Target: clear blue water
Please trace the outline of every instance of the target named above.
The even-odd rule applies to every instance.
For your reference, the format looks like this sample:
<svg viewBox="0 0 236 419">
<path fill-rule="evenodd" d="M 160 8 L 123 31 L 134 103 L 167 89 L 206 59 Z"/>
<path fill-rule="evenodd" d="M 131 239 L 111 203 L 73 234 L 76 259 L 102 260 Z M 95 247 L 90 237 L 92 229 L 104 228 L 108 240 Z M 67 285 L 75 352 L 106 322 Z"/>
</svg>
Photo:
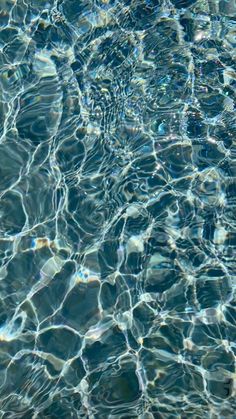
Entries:
<svg viewBox="0 0 236 419">
<path fill-rule="evenodd" d="M 0 407 L 0 419 L 90 418 L 95 419 L 201 419 L 235 419 L 236 372 L 235 367 L 236 343 L 235 287 L 236 283 L 236 115 L 235 111 L 236 75 L 236 1 L 224 0 L 0 0 Z"/>
</svg>

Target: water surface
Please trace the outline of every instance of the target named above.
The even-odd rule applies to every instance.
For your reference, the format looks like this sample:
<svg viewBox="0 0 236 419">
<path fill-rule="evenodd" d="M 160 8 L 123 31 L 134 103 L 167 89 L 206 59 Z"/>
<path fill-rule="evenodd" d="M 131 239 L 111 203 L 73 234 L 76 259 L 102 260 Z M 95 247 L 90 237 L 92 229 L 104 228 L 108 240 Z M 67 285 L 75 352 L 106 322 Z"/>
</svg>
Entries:
<svg viewBox="0 0 236 419">
<path fill-rule="evenodd" d="M 112 418 L 168 419 L 235 418 L 235 386 L 236 322 L 235 310 L 236 258 L 236 220 L 235 147 L 236 125 L 235 102 L 236 72 L 236 0 L 54 0 L 0 0 L 0 315 L 0 415 L 2 419 Z"/>
</svg>

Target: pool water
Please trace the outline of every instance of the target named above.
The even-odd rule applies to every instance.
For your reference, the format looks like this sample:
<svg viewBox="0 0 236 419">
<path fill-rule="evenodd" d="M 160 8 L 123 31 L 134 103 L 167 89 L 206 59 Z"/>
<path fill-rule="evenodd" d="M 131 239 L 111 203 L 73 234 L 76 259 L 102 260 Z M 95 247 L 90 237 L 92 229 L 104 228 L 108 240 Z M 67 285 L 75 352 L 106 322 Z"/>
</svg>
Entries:
<svg viewBox="0 0 236 419">
<path fill-rule="evenodd" d="M 236 409 L 236 297 L 236 111 L 236 0 L 0 0 L 0 348 L 0 419 L 55 419 L 59 418 L 124 419 L 234 419 Z"/>
</svg>

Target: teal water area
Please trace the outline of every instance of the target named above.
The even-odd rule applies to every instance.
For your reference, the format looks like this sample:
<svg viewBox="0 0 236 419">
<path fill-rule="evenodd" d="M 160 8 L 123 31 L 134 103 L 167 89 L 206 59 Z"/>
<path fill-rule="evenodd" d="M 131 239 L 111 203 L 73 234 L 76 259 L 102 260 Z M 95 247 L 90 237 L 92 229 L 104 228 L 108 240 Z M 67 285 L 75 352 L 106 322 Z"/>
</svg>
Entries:
<svg viewBox="0 0 236 419">
<path fill-rule="evenodd" d="M 236 317 L 235 313 L 236 259 L 236 115 L 235 111 L 236 75 L 236 0 L 0 0 L 0 419 L 58 419 L 63 418 L 116 419 L 234 419 L 236 408 Z"/>
</svg>

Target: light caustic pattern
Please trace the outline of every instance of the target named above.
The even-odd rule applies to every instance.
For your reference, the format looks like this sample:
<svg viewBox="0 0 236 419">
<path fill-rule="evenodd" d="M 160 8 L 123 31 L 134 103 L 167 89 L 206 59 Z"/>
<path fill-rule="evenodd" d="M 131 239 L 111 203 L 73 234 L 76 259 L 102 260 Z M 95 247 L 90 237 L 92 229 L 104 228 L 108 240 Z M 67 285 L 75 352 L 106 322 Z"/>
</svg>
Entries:
<svg viewBox="0 0 236 419">
<path fill-rule="evenodd" d="M 236 0 L 112 0 L 0 0 L 0 312 L 0 418 L 73 418 L 210 419 L 235 417 L 235 385 L 236 321 L 235 317 L 236 229 L 235 141 L 236 129 L 235 98 L 236 74 Z"/>
</svg>

